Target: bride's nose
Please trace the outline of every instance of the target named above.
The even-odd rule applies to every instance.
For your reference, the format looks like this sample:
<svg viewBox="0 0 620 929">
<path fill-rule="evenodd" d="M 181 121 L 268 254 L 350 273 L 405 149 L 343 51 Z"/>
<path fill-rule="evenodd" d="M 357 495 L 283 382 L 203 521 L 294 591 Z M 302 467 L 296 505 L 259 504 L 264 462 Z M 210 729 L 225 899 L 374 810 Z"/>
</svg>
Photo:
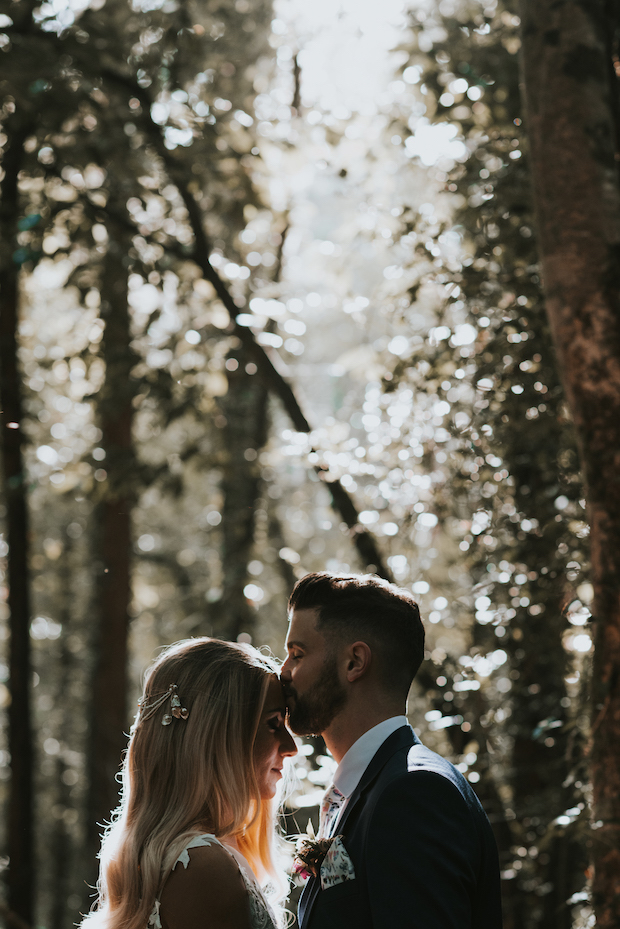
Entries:
<svg viewBox="0 0 620 929">
<path fill-rule="evenodd" d="M 287 757 L 296 755 L 299 752 L 292 736 L 288 729 L 284 728 L 285 735 L 283 737 L 279 748 L 279 752 L 282 757 Z"/>
</svg>

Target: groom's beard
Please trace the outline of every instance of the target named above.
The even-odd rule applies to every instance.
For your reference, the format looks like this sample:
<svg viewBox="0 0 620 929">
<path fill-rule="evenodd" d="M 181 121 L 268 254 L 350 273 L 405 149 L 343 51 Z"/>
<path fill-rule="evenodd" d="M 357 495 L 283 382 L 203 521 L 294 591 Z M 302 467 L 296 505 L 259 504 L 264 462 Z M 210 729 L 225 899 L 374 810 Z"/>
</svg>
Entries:
<svg viewBox="0 0 620 929">
<path fill-rule="evenodd" d="M 335 657 L 328 657 L 319 676 L 315 682 L 303 695 L 299 695 L 295 689 L 289 685 L 286 689 L 289 697 L 289 725 L 293 732 L 301 736 L 320 735 L 327 729 L 346 702 L 346 691 L 338 679 L 337 661 Z"/>
</svg>

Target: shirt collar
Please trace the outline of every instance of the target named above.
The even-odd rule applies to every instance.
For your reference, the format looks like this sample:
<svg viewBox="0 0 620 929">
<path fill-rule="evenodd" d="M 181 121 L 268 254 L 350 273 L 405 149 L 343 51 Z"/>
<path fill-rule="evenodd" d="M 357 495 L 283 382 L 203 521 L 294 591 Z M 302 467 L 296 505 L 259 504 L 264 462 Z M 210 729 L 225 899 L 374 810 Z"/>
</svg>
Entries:
<svg viewBox="0 0 620 929">
<path fill-rule="evenodd" d="M 368 765 L 380 747 L 393 732 L 409 723 L 406 716 L 395 716 L 383 721 L 366 732 L 353 744 L 342 759 L 334 775 L 333 782 L 345 798 L 349 798 L 357 786 Z"/>
</svg>

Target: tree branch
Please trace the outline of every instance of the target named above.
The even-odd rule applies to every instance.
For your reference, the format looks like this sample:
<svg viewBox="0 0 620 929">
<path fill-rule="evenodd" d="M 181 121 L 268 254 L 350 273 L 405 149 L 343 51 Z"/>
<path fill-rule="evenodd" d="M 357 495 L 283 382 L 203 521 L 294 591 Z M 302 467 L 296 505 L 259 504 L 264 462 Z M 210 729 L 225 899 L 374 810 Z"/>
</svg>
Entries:
<svg viewBox="0 0 620 929">
<path fill-rule="evenodd" d="M 211 247 L 204 227 L 202 210 L 186 184 L 183 167 L 164 145 L 160 127 L 150 117 L 151 101 L 148 93 L 128 76 L 108 67 L 102 70 L 102 77 L 123 86 L 140 100 L 147 129 L 158 154 L 177 188 L 187 210 L 194 237 L 194 251 L 185 258 L 194 261 L 213 288 L 231 317 L 232 331 L 239 339 L 247 353 L 257 366 L 259 374 L 270 391 L 279 397 L 297 432 L 308 434 L 312 433 L 312 427 L 303 411 L 291 385 L 277 368 L 277 355 L 258 344 L 252 330 L 235 322 L 239 309 L 227 286 L 210 261 Z M 327 467 L 318 466 L 314 469 L 330 491 L 333 507 L 348 528 L 363 565 L 374 565 L 375 574 L 392 581 L 392 576 L 373 535 L 359 524 L 359 512 L 351 497 L 338 479 L 329 480 Z"/>
</svg>

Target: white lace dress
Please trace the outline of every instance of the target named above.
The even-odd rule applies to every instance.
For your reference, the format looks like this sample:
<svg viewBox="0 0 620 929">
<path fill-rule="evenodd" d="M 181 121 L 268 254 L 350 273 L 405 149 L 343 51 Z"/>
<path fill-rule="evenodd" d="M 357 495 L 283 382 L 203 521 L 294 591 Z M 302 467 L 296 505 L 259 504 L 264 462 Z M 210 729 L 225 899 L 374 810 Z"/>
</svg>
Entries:
<svg viewBox="0 0 620 929">
<path fill-rule="evenodd" d="M 236 863 L 245 885 L 248 894 L 249 902 L 251 929 L 277 929 L 278 923 L 256 880 L 244 865 L 234 850 L 222 843 L 213 834 L 204 834 L 195 837 L 188 842 L 173 866 L 172 871 L 181 862 L 186 869 L 190 863 L 189 850 L 193 848 L 215 845 L 222 847 L 233 859 Z M 160 901 L 156 899 L 148 924 L 148 929 L 162 929 L 160 914 Z"/>
</svg>

